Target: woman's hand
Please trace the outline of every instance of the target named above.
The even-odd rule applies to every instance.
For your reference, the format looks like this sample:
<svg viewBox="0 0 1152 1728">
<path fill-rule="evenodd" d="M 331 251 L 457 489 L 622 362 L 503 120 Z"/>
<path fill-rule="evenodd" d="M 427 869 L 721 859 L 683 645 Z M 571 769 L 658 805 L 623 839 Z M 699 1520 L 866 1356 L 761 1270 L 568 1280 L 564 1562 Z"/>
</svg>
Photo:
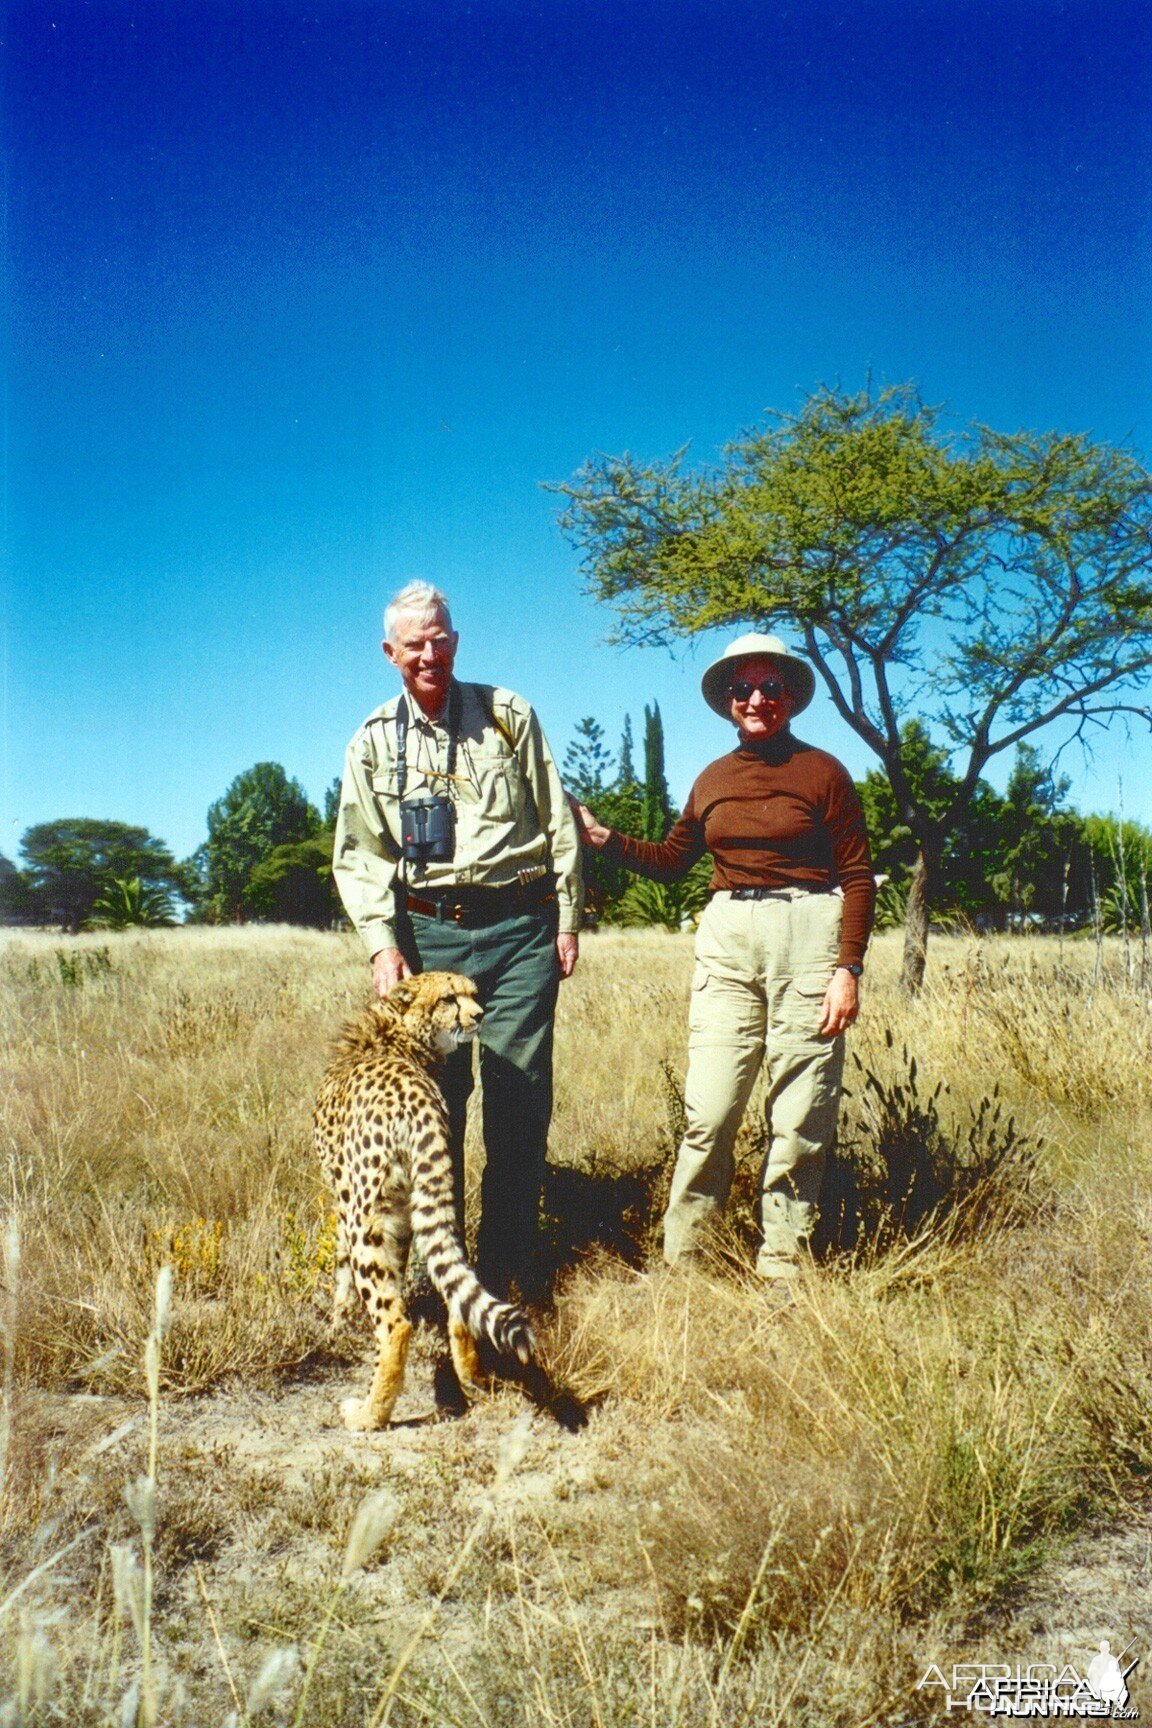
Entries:
<svg viewBox="0 0 1152 1728">
<path fill-rule="evenodd" d="M 611 836 L 611 829 L 600 823 L 588 807 L 574 798 L 570 798 L 569 802 L 579 827 L 582 842 L 597 849 L 602 849 Z"/>
<path fill-rule="evenodd" d="M 818 1031 L 820 1035 L 831 1038 L 839 1035 L 857 1019 L 859 1008 L 859 983 L 856 976 L 844 968 L 838 968 L 833 974 L 823 1001 Z"/>
</svg>

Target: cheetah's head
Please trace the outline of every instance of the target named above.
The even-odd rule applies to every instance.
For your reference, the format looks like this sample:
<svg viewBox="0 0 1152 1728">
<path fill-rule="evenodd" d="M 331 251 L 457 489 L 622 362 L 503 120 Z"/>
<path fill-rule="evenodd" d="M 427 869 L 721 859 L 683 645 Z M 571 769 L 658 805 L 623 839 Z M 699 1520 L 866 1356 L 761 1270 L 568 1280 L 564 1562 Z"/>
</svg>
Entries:
<svg viewBox="0 0 1152 1728">
<path fill-rule="evenodd" d="M 394 1008 L 399 1011 L 406 1030 L 442 1055 L 448 1054 L 458 1046 L 476 1037 L 483 1014 L 474 983 L 464 976 L 446 972 L 431 971 L 403 980 L 394 987 L 386 1000 Z"/>
</svg>

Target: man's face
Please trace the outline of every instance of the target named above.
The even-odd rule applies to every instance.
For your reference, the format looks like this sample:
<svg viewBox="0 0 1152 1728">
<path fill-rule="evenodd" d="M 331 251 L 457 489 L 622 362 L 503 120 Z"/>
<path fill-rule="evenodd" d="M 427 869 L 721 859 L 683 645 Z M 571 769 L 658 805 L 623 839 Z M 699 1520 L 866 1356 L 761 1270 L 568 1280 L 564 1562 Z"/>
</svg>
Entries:
<svg viewBox="0 0 1152 1728">
<path fill-rule="evenodd" d="M 394 627 L 395 640 L 384 639 L 383 648 L 386 657 L 399 671 L 408 694 L 430 718 L 438 716 L 446 701 L 452 675 L 459 635 L 450 629 L 448 620 L 440 613 L 427 617 L 401 614 Z"/>
</svg>

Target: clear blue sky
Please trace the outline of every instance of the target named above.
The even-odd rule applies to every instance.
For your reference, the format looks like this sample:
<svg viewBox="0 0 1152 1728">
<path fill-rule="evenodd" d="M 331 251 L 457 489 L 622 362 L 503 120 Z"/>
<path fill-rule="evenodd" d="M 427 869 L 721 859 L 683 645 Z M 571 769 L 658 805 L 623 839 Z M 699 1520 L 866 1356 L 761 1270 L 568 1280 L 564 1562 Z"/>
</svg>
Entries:
<svg viewBox="0 0 1152 1728">
<path fill-rule="evenodd" d="M 594 450 L 660 456 L 688 441 L 702 459 L 769 408 L 792 409 L 816 383 L 918 380 L 925 398 L 996 426 L 1081 429 L 1152 454 L 1152 11 L 1129 0 L 661 0 L 420 0 L 36 0 L 5 11 L 2 72 L 7 178 L 3 851 L 35 820 L 82 813 L 144 823 L 183 855 L 203 839 L 207 804 L 253 761 L 278 759 L 319 801 L 359 720 L 393 688 L 377 644 L 383 600 L 413 574 L 448 588 L 462 637 L 459 673 L 511 685 L 535 701 L 559 756 L 582 714 L 597 715 L 615 745 L 625 713 L 660 700 L 675 799 L 731 736 L 696 693 L 708 645 L 682 657 L 602 646 L 611 618 L 586 599 L 542 481 L 566 478 Z M 1114 808 L 1121 773 L 1128 812 L 1152 821 L 1147 742 L 1115 740 L 1086 768 L 1069 756 L 1082 808 Z M 863 772 L 867 753 L 818 700 L 802 729 Z"/>
</svg>

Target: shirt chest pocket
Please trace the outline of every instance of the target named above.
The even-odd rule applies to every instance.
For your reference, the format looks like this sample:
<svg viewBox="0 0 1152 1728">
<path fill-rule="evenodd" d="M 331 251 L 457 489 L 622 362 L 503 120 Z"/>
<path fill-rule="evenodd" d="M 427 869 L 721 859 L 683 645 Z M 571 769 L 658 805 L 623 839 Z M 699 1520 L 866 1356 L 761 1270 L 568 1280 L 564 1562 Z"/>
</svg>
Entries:
<svg viewBox="0 0 1152 1728">
<path fill-rule="evenodd" d="M 449 793 L 451 788 L 440 751 L 430 749 L 423 739 L 414 740 L 410 738 L 404 775 L 404 797 L 425 796 Z M 400 794 L 398 763 L 387 757 L 368 770 L 372 790 L 380 805 L 394 812 L 398 806 Z"/>
<path fill-rule="evenodd" d="M 518 759 L 497 740 L 491 742 L 487 738 L 479 745 L 469 745 L 466 759 L 458 765 L 457 797 L 462 817 L 466 810 L 470 817 L 481 824 L 518 825 L 531 801 Z"/>
<path fill-rule="evenodd" d="M 382 810 L 393 814 L 398 806 L 398 789 L 395 764 L 387 763 L 370 770 L 369 779 L 375 799 Z"/>
</svg>

